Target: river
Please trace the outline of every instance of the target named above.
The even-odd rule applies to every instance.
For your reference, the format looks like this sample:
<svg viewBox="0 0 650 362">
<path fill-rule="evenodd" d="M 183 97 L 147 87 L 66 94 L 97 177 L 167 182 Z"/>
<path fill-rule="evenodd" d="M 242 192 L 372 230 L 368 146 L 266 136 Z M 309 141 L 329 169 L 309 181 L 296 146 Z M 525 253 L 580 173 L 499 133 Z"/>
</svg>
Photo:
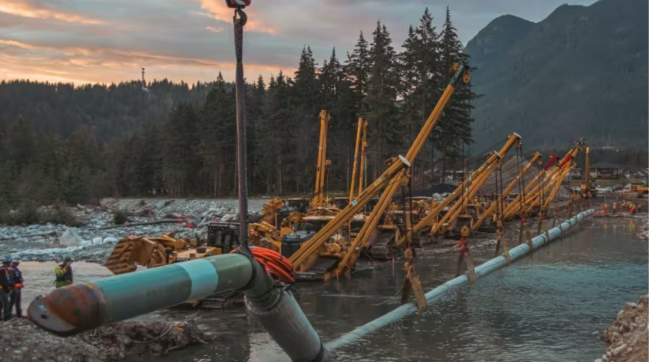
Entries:
<svg viewBox="0 0 650 362">
<path fill-rule="evenodd" d="M 648 241 L 636 238 L 635 221 L 628 219 L 595 219 L 591 218 L 572 230 L 570 234 L 521 259 L 509 267 L 501 269 L 429 307 L 422 315 L 413 316 L 389 326 L 338 352 L 337 361 L 561 361 L 593 360 L 603 355 L 605 344 L 598 338 L 627 301 L 635 301 L 642 295 L 648 293 Z M 324 341 L 328 341 L 392 310 L 400 304 L 398 294 L 404 275 L 400 264 L 390 262 L 350 279 L 297 286 L 300 305 Z M 224 312 L 199 311 L 201 327 L 220 336 L 210 345 L 190 348 L 160 357 L 156 361 L 220 361 L 224 362 L 255 361 L 265 362 L 286 361 L 286 357 L 253 318 L 242 309 Z M 415 262 L 426 291 L 452 278 L 455 270 L 456 255 L 435 256 L 423 253 Z M 174 311 L 149 314 L 142 319 L 180 319 L 197 311 Z M 491 257 L 491 250 L 485 249 L 472 252 L 477 266 Z M 103 276 L 104 271 L 93 270 L 84 278 L 91 279 Z"/>
</svg>

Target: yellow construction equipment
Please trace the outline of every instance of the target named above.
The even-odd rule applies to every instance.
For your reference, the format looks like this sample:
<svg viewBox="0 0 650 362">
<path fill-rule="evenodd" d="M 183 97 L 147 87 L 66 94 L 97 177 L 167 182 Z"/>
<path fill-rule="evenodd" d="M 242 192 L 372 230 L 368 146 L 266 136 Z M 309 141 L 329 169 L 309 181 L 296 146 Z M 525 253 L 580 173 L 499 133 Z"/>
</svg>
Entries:
<svg viewBox="0 0 650 362">
<path fill-rule="evenodd" d="M 494 170 L 496 170 L 501 160 L 510 150 L 514 146 L 520 143 L 522 137 L 513 132 L 508 138 L 505 145 L 498 152 L 494 151 L 488 158 L 487 165 L 478 177 L 472 181 L 467 191 L 458 196 L 456 203 L 448 209 L 445 214 L 439 221 L 434 223 L 429 234 L 430 236 L 443 235 L 447 232 L 455 228 L 459 233 L 462 226 L 467 226 L 471 228 L 474 221 L 474 216 L 479 217 L 476 213 L 476 206 L 474 206 L 474 215 L 465 215 L 463 225 L 456 225 L 462 212 L 467 210 L 469 204 L 476 196 L 480 188 L 487 180 Z"/>
<path fill-rule="evenodd" d="M 371 184 L 360 194 L 351 203 L 310 239 L 303 244 L 301 248 L 290 257 L 291 263 L 297 268 L 319 250 L 321 246 L 329 240 L 336 231 L 350 220 L 369 201 L 381 190 L 386 187 L 377 204 L 362 227 L 357 236 L 345 252 L 343 257 L 338 262 L 338 266 L 334 263 L 325 269 L 323 279 L 327 279 L 333 275 L 342 275 L 350 271 L 353 267 L 362 247 L 367 239 L 376 228 L 382 215 L 396 191 L 398 186 L 403 185 L 408 181 L 407 170 L 421 149 L 440 116 L 444 107 L 448 101 L 461 77 L 466 83 L 471 79 L 466 65 L 457 65 L 454 70 L 456 71 L 445 91 L 415 140 L 405 157 L 400 156 L 387 161 L 388 168 L 375 182 Z"/>
<path fill-rule="evenodd" d="M 364 175 L 365 160 L 366 136 L 367 126 L 367 122 L 364 118 L 359 118 L 354 154 L 354 158 L 353 165 L 351 182 L 350 191 L 349 202 L 353 201 L 355 192 L 355 188 L 357 167 L 358 163 L 361 163 L 359 168 L 360 172 L 359 179 L 358 191 L 359 195 L 362 192 Z"/>
<path fill-rule="evenodd" d="M 207 256 L 221 254 L 221 249 L 214 247 L 198 247 L 195 241 L 188 239 L 174 239 L 174 232 L 157 237 L 139 237 L 129 236 L 121 240 L 116 244 L 105 265 L 110 271 L 116 275 L 135 271 L 138 265 L 149 268 L 165 265 L 176 262 L 200 258 Z"/>
<path fill-rule="evenodd" d="M 319 115 L 320 119 L 320 127 L 319 150 L 318 154 L 316 178 L 314 194 L 312 201 L 312 208 L 320 207 L 324 206 L 325 197 L 324 193 L 325 189 L 325 179 L 326 169 L 329 162 L 326 158 L 328 124 L 330 120 L 330 116 L 327 111 L 321 110 Z"/>
<path fill-rule="evenodd" d="M 495 196 L 495 200 L 490 203 L 489 207 L 484 210 L 470 229 L 471 232 L 475 231 L 482 226 L 488 217 L 492 217 L 495 224 L 500 219 L 496 217 L 497 208 L 503 210 L 502 207 L 505 197 L 510 194 L 515 187 L 523 180 L 525 176 L 534 164 L 542 160 L 542 154 L 535 152 L 532 156 L 530 160 L 519 173 L 508 185 L 504 190 L 499 190 Z"/>
<path fill-rule="evenodd" d="M 584 169 L 585 175 L 585 182 L 580 185 L 582 193 L 582 198 L 590 198 L 595 196 L 596 190 L 593 186 L 593 182 L 591 180 L 590 170 L 589 163 L 589 147 L 585 147 L 585 165 Z"/>
<path fill-rule="evenodd" d="M 456 72 L 425 124 L 406 157 L 394 157 L 386 162 L 388 169 L 376 180 L 366 188 L 346 207 L 313 236 L 301 241 L 301 247 L 290 256 L 290 260 L 296 269 L 300 271 L 301 265 L 316 254 L 326 242 L 330 241 L 340 228 L 347 224 L 354 215 L 358 214 L 365 205 L 374 198 L 377 193 L 388 186 L 359 232 L 352 244 L 348 245 L 343 257 L 324 267 L 319 273 L 318 279 L 327 279 L 334 275 L 341 275 L 346 271 L 351 270 L 360 251 L 364 241 L 376 227 L 380 216 L 385 210 L 397 187 L 407 176 L 405 170 L 409 168 L 412 161 L 423 146 L 454 90 L 456 85 L 461 78 L 469 82 L 468 66 L 464 65 L 456 66 Z M 337 268 L 335 273 L 333 268 Z"/>
<path fill-rule="evenodd" d="M 637 198 L 643 198 L 644 196 L 649 194 L 649 189 L 647 185 L 639 184 L 634 184 L 630 185 L 630 191 L 635 193 L 637 194 Z"/>
<path fill-rule="evenodd" d="M 199 245 L 193 240 L 184 238 L 174 239 L 175 232 L 156 237 L 143 237 L 129 236 L 121 240 L 116 244 L 105 265 L 110 271 L 117 275 L 125 273 L 136 272 L 138 265 L 148 268 L 153 268 L 170 264 L 187 261 L 230 252 L 237 241 L 235 234 L 236 224 L 233 228 L 228 224 L 227 229 L 231 231 L 230 235 L 220 234 L 218 238 L 209 231 L 207 245 Z M 200 304 L 203 308 L 224 309 L 237 305 L 243 305 L 243 294 L 233 291 L 228 291 L 221 293 L 214 294 L 200 301 L 193 301 L 189 303 L 192 307 Z M 228 223 L 210 223 L 209 230 L 217 224 L 224 225 Z"/>
</svg>

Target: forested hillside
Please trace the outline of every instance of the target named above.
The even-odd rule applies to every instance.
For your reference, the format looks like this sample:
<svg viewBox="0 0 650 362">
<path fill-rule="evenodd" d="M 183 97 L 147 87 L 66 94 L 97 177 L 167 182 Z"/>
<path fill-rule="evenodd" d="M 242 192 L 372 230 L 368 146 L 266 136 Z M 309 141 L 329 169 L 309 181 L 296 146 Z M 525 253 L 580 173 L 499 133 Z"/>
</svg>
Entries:
<svg viewBox="0 0 650 362">
<path fill-rule="evenodd" d="M 215 70 L 215 83 L 190 85 L 163 81 L 146 84 L 146 91 L 141 82 L 74 87 L 70 84 L 47 84 L 21 81 L 0 84 L 0 206 L 10 207 L 26 200 L 49 204 L 57 200 L 75 203 L 112 195 L 127 196 L 167 195 L 175 197 L 222 196 L 236 195 L 235 102 L 233 87 Z M 308 195 L 313 192 L 316 159 L 318 150 L 319 112 L 322 108 L 330 112 L 327 157 L 332 162 L 328 175 L 328 189 L 346 189 L 349 178 L 358 118 L 368 118 L 368 152 L 370 180 L 383 171 L 385 159 L 407 150 L 451 78 L 451 66 L 460 60 L 468 61 L 447 10 L 444 26 L 439 30 L 432 25 L 433 18 L 427 9 L 418 25 L 410 28 L 407 39 L 401 46 L 393 44 L 388 28 L 379 22 L 372 35 L 360 34 L 353 50 L 339 60 L 341 54 L 333 50 L 329 59 L 317 63 L 309 47 L 303 48 L 295 75 L 281 74 L 265 80 L 249 73 L 246 98 L 248 129 L 250 190 L 254 193 Z M 429 169 L 434 158 L 445 158 L 442 168 L 458 159 L 471 141 L 471 102 L 476 96 L 469 85 L 459 85 L 431 137 L 435 148 L 429 145 L 415 164 L 415 187 L 423 182 L 423 169 Z"/>
<path fill-rule="evenodd" d="M 476 92 L 485 95 L 474 103 L 474 139 L 478 146 L 492 142 L 507 132 L 516 131 L 522 135 L 528 147 L 563 147 L 582 135 L 593 146 L 635 147 L 648 149 L 648 0 L 601 0 L 588 7 L 563 5 L 538 24 L 509 15 L 495 19 L 466 45 L 465 52 L 472 57 L 472 65 L 479 68 L 472 74 Z"/>
</svg>

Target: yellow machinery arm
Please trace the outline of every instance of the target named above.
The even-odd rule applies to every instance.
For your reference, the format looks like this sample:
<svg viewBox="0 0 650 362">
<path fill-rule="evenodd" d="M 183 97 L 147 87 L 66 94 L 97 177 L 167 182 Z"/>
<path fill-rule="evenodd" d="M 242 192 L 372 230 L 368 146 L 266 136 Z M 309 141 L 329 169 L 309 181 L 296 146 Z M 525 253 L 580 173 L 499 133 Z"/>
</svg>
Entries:
<svg viewBox="0 0 650 362">
<path fill-rule="evenodd" d="M 378 222 L 381 214 L 392 197 L 398 185 L 398 180 L 402 180 L 406 174 L 405 170 L 410 167 L 412 161 L 423 146 L 430 133 L 437 122 L 444 107 L 453 93 L 456 85 L 462 76 L 464 81 L 469 82 L 468 65 L 460 64 L 446 89 L 409 150 L 406 157 L 393 158 L 389 167 L 374 183 L 369 186 L 353 201 L 299 249 L 290 259 L 296 269 L 325 242 L 333 235 L 335 231 L 348 221 L 353 215 L 360 211 L 363 206 L 382 189 L 387 186 L 387 190 L 383 193 L 378 204 L 374 208 L 366 222 L 339 264 L 338 272 L 350 267 L 354 264 L 360 248 L 365 242 L 363 235 L 369 236 L 370 225 Z"/>
<path fill-rule="evenodd" d="M 547 211 L 549 206 L 551 202 L 555 197 L 563 181 L 571 170 L 577 165 L 573 162 L 570 162 L 565 168 L 555 182 L 553 189 L 548 197 L 544 200 L 544 204 L 540 207 L 540 213 L 543 214 Z"/>
<path fill-rule="evenodd" d="M 485 219 L 496 212 L 498 204 L 502 203 L 505 195 L 509 195 L 519 182 L 520 179 L 523 179 L 534 163 L 539 161 L 542 157 L 541 153 L 535 152 L 532 156 L 531 160 L 528 163 L 520 172 L 497 197 L 490 205 L 480 216 L 477 221 L 470 229 L 471 231 L 475 231 L 484 223 Z"/>
<path fill-rule="evenodd" d="M 257 243 L 261 244 L 261 236 L 268 242 L 271 249 L 276 251 L 280 251 L 281 245 L 281 235 L 278 235 L 276 227 L 266 222 L 259 223 L 253 223 L 249 225 L 249 234 L 251 237 L 251 242 L 255 245 Z M 262 244 L 257 246 L 263 246 Z"/>
<path fill-rule="evenodd" d="M 467 195 L 464 197 L 458 196 L 459 198 L 453 206 L 448 210 L 443 218 L 438 222 L 434 223 L 431 229 L 430 235 L 434 235 L 440 231 L 444 231 L 445 230 L 440 228 L 445 224 L 449 224 L 454 221 L 467 206 L 477 193 L 481 185 L 483 185 L 488 178 L 495 169 L 498 163 L 501 159 L 510 149 L 521 141 L 521 136 L 515 133 L 509 135 L 506 142 L 499 152 L 493 152 L 483 166 L 483 170 L 479 176 L 474 180 L 467 189 Z M 451 195 L 447 198 L 452 198 L 456 195 Z"/>
<path fill-rule="evenodd" d="M 522 197 L 525 201 L 525 205 L 523 205 L 524 210 L 529 210 L 528 205 L 533 205 L 536 200 L 540 195 L 538 191 L 549 179 L 553 179 L 553 177 L 560 169 L 560 162 L 551 172 L 547 173 L 545 169 L 540 170 L 538 174 L 525 188 L 522 193 L 521 189 L 518 196 L 506 208 L 504 214 L 504 219 L 510 219 L 520 212 L 522 207 Z M 562 160 L 562 162 L 576 156 L 579 148 L 584 146 L 584 139 L 579 139 L 567 153 Z M 541 183 L 539 182 L 543 175 L 545 175 Z M 532 195 L 528 198 L 525 198 L 524 195 Z M 552 162 L 556 162 L 556 160 L 552 160 Z"/>
<path fill-rule="evenodd" d="M 393 158 L 390 167 L 371 185 L 365 190 L 351 203 L 330 221 L 297 251 L 289 258 L 296 269 L 311 255 L 343 225 L 367 203 L 374 195 L 391 182 L 396 175 L 402 172 L 403 169 L 410 167 L 410 163 L 403 157 L 399 155 L 399 158 Z"/>
<path fill-rule="evenodd" d="M 574 147 L 561 163 L 557 165 L 555 169 L 549 175 L 550 180 L 543 188 L 542 185 L 537 185 L 533 190 L 534 193 L 532 198 L 528 201 L 524 207 L 524 214 L 527 214 L 535 206 L 543 207 L 545 205 L 541 205 L 542 197 L 544 195 L 553 187 L 557 185 L 558 190 L 559 186 L 566 175 L 570 170 L 573 163 L 572 161 L 580 150 L 580 147 Z M 548 202 L 548 198 L 544 200 L 545 204 Z M 537 192 L 538 188 L 540 192 Z"/>
<path fill-rule="evenodd" d="M 320 129 L 319 148 L 317 166 L 316 178 L 314 196 L 312 203 L 312 207 L 322 207 L 324 199 L 325 179 L 326 158 L 327 136 L 328 124 L 330 117 L 327 111 L 321 110 L 320 115 Z"/>
<path fill-rule="evenodd" d="M 499 152 L 495 152 L 489 157 L 485 171 L 472 184 L 468 191 L 468 195 L 457 200 L 457 201 L 447 212 L 443 218 L 432 226 L 430 233 L 430 235 L 443 234 L 446 230 L 445 225 L 449 225 L 455 221 L 462 211 L 466 209 L 468 204 L 476 195 L 479 189 L 485 182 L 496 168 L 501 159 L 509 152 L 511 148 L 521 142 L 521 136 L 514 132 L 513 134 L 509 135 L 506 143 Z"/>
<path fill-rule="evenodd" d="M 382 213 L 386 210 L 399 186 L 404 185 L 408 182 L 408 176 L 404 168 L 399 174 L 395 175 L 393 180 L 384 191 L 371 213 L 339 263 L 336 271 L 337 275 L 341 275 L 351 270 L 356 261 L 361 249 L 377 226 L 380 220 Z M 469 69 L 466 64 L 461 64 L 454 69 L 456 72 L 436 105 L 426 121 L 406 155 L 409 165 L 413 163 L 419 152 L 425 144 L 428 137 L 438 120 L 445 106 L 451 97 L 455 89 L 456 85 L 462 76 L 465 83 L 469 83 L 470 80 Z M 405 215 L 406 218 L 410 217 Z"/>
<path fill-rule="evenodd" d="M 364 188 L 366 184 L 366 180 L 365 179 L 366 175 L 367 159 L 366 153 L 367 147 L 367 120 L 364 120 L 362 127 L 362 134 L 360 162 L 360 166 L 359 168 L 360 172 L 359 179 L 358 194 L 360 195 Z"/>
<path fill-rule="evenodd" d="M 358 122 L 358 126 L 355 145 L 353 165 L 351 181 L 350 189 L 349 202 L 353 201 L 355 190 L 356 172 L 359 159 L 359 149 L 361 140 L 361 136 L 363 125 L 365 121 L 363 118 L 359 118 Z"/>
</svg>

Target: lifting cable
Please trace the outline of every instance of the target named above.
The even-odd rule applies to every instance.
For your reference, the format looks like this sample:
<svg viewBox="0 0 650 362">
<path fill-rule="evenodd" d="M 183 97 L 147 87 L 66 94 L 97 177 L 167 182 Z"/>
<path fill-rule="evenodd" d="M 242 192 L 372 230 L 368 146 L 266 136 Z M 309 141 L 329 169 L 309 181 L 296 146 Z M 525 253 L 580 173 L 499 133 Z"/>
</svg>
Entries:
<svg viewBox="0 0 650 362">
<path fill-rule="evenodd" d="M 251 246 L 250 249 L 255 260 L 261 264 L 274 278 L 284 283 L 289 284 L 293 283 L 295 280 L 295 271 L 293 265 L 289 259 L 284 257 L 279 253 L 273 250 L 267 248 Z M 239 251 L 235 249 L 230 253 L 235 253 Z"/>
</svg>

